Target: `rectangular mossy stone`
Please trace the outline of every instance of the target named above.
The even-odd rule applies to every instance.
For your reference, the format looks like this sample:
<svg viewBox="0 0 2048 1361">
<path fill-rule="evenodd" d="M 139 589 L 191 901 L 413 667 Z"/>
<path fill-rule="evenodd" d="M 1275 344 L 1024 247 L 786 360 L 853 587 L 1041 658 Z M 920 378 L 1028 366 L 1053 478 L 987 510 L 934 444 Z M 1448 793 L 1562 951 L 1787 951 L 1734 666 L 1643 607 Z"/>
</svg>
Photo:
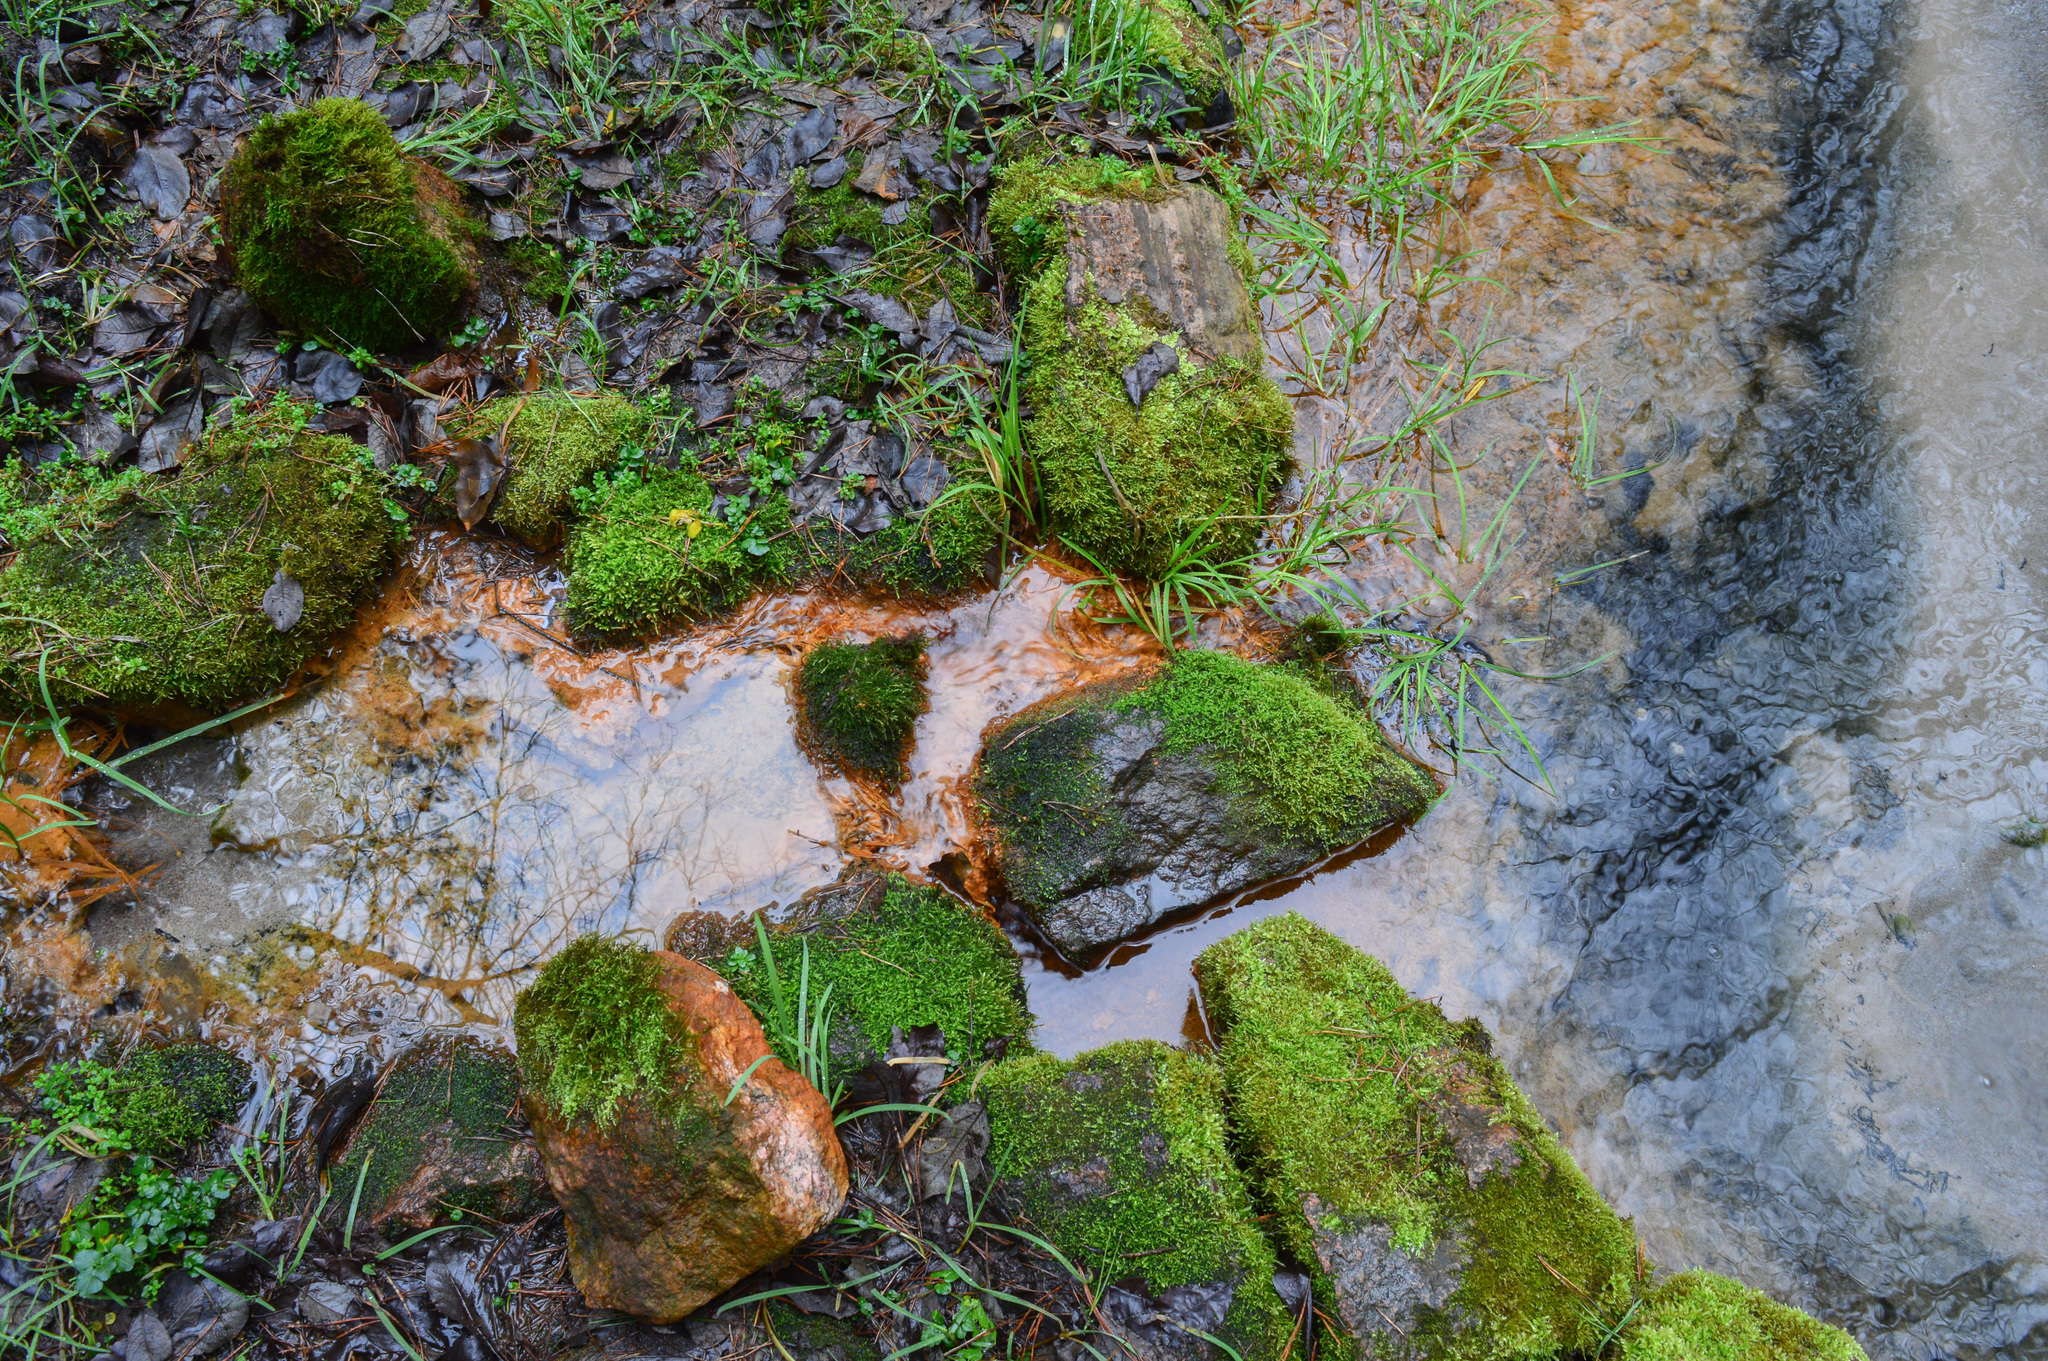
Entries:
<svg viewBox="0 0 2048 1361">
<path fill-rule="evenodd" d="M 1227 1357 L 1208 1340 L 1220 1339 L 1243 1361 L 1276 1361 L 1286 1350 L 1293 1321 L 1274 1288 L 1275 1255 L 1258 1225 L 1249 1189 L 1226 1144 L 1223 1078 L 1212 1061 L 1153 1041 L 1122 1041 L 1068 1060 L 1042 1054 L 1008 1060 L 987 1071 L 975 1087 L 989 1114 L 995 1191 L 1016 1221 L 1045 1237 L 1093 1280 L 1103 1319 L 1141 1356 Z"/>
<path fill-rule="evenodd" d="M 1267 919 L 1210 947 L 1195 962 L 1202 999 L 1220 1036 L 1220 1057 L 1244 1154 L 1282 1242 L 1312 1271 L 1321 1312 L 1350 1336 L 1339 1343 L 1363 1356 L 1449 1358 L 1472 1361 L 1598 1351 L 1598 1317 L 1622 1318 L 1646 1272 L 1631 1225 L 1605 1204 L 1490 1052 L 1490 1039 L 1477 1022 L 1451 1023 L 1435 1004 L 1410 997 L 1384 966 L 1295 914 Z"/>
</svg>

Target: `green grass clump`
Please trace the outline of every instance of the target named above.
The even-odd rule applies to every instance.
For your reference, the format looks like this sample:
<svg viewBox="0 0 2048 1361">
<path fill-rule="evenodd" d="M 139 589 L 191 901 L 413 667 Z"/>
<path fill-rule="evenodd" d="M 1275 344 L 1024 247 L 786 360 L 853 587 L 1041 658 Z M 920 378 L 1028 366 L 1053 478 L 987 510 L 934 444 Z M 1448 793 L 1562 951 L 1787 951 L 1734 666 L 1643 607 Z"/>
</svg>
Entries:
<svg viewBox="0 0 2048 1361">
<path fill-rule="evenodd" d="M 860 1062 L 886 1051 L 892 1028 L 937 1024 L 944 1029 L 949 1050 L 973 1060 L 992 1039 L 1006 1041 L 1012 1054 L 1028 1049 L 1033 1022 L 1027 1007 L 1019 962 L 999 926 L 935 888 L 917 885 L 897 875 L 877 875 L 868 880 L 858 909 L 820 924 L 801 936 L 810 949 L 812 998 L 831 986 L 834 1009 L 866 1045 Z M 759 1013 L 767 1002 L 766 968 L 753 949 L 742 947 L 719 961 L 718 970 Z M 795 935 L 778 932 L 771 941 L 786 986 L 794 988 L 802 950 Z"/>
<path fill-rule="evenodd" d="M 354 1196 L 360 1176 L 360 1206 L 366 1221 L 397 1191 L 418 1176 L 430 1158 L 437 1176 L 437 1199 L 446 1209 L 486 1215 L 493 1221 L 516 1220 L 543 1207 L 536 1180 L 506 1181 L 502 1165 L 519 1135 L 509 1123 L 520 1097 L 517 1063 L 510 1054 L 467 1037 L 429 1039 L 406 1054 L 396 1064 L 329 1176 L 330 1183 Z"/>
<path fill-rule="evenodd" d="M 622 1106 L 637 1098 L 661 1108 L 673 1099 L 672 1079 L 695 1061 L 687 1033 L 658 983 L 662 965 L 653 953 L 620 940 L 586 934 L 553 959 L 516 1001 L 514 1022 L 522 1089 L 530 1096 L 538 1096 L 564 1125 L 582 1116 L 601 1129 L 615 1124 Z"/>
<path fill-rule="evenodd" d="M 988 1109 L 992 1134 L 990 1158 L 999 1191 L 1020 1207 L 1027 1222 L 1100 1280 L 1113 1281 L 1137 1273 L 1153 1295 L 1172 1287 L 1230 1280 L 1237 1288 L 1220 1336 L 1248 1361 L 1277 1357 L 1284 1350 L 1292 1322 L 1270 1283 L 1277 1263 L 1256 1219 L 1250 1193 L 1226 1142 L 1223 1080 L 1212 1062 L 1154 1041 L 1123 1041 L 1068 1061 L 1043 1054 L 1011 1059 L 991 1069 L 976 1087 Z"/>
<path fill-rule="evenodd" d="M 1380 1349 L 1469 1361 L 1599 1350 L 1602 1314 L 1618 1320 L 1633 1296 L 1638 1251 L 1632 1229 L 1605 1204 L 1490 1052 L 1490 1042 L 1477 1023 L 1451 1024 L 1435 1005 L 1411 998 L 1384 966 L 1295 914 L 1267 919 L 1208 948 L 1195 962 L 1202 999 L 1221 1038 L 1220 1056 L 1243 1151 L 1282 1242 L 1314 1274 L 1321 1307 Z M 1369 1302 L 1339 1295 L 1317 1262 L 1320 1236 L 1390 1230 L 1393 1249 L 1426 1261 L 1445 1240 L 1456 1244 L 1457 1286 L 1440 1310 L 1421 1306 L 1395 1326 L 1376 1318 Z"/>
<path fill-rule="evenodd" d="M 1223 790 L 1234 798 L 1245 820 L 1281 836 L 1304 838 L 1332 848 L 1359 839 L 1361 828 L 1376 828 L 1420 812 L 1436 797 L 1436 786 L 1416 767 L 1393 751 L 1369 716 L 1345 704 L 1288 667 L 1256 664 L 1221 652 L 1178 652 L 1150 685 L 1117 701 L 1118 710 L 1145 709 L 1165 716 L 1165 748 L 1172 752 L 1211 751 L 1220 759 Z"/>
<path fill-rule="evenodd" d="M 173 1159 L 238 1113 L 251 1076 L 249 1066 L 234 1055 L 208 1045 L 189 1043 L 135 1053 L 115 1069 L 93 1061 L 54 1065 L 36 1078 L 35 1086 L 42 1099 L 43 1118 L 52 1125 L 81 1124 L 106 1139 L 108 1147 L 161 1159 Z"/>
<path fill-rule="evenodd" d="M 573 494 L 596 474 L 617 465 L 622 454 L 646 440 L 649 424 L 647 415 L 631 402 L 610 394 L 582 397 L 555 390 L 501 397 L 482 406 L 463 427 L 463 433 L 473 437 L 496 434 L 510 417 L 508 452 L 511 471 L 492 505 L 490 520 L 533 547 L 547 548 L 558 541 L 574 508 Z"/>
<path fill-rule="evenodd" d="M 240 284 L 283 325 L 379 350 L 401 350 L 441 336 L 454 324 L 461 301 L 473 286 L 472 268 L 460 232 L 460 198 L 438 173 L 408 161 L 377 112 L 359 100 L 329 98 L 262 123 L 225 171 L 220 194 L 222 232 Z"/>
<path fill-rule="evenodd" d="M 1863 1349 L 1845 1332 L 1730 1279 L 1696 1269 L 1675 1275 L 1649 1294 L 1619 1342 L 1622 1361 L 1867 1361 Z"/>
<path fill-rule="evenodd" d="M 119 706 L 173 701 L 215 711 L 278 685 L 346 623 L 388 564 L 404 529 L 367 450 L 341 437 L 308 433 L 309 408 L 280 399 L 212 432 L 174 479 L 130 472 L 109 478 L 81 468 L 29 469 L 14 461 L 0 475 L 0 531 L 14 555 L 0 572 L 0 700 L 17 712 L 42 708 L 37 668 L 46 655 L 51 694 L 59 706 L 87 702 Z M 290 630 L 278 633 L 261 610 L 261 600 L 279 570 L 304 587 L 304 613 Z"/>
<path fill-rule="evenodd" d="M 763 494 L 737 524 L 710 515 L 715 491 L 691 460 L 676 468 L 627 468 L 615 474 L 598 473 L 587 495 L 578 498 L 579 516 L 570 531 L 567 549 L 569 612 L 579 631 L 600 636 L 644 635 L 677 618 L 702 615 L 742 599 L 758 586 L 787 579 L 795 559 L 787 498 L 777 491 Z"/>
<path fill-rule="evenodd" d="M 1183 349 L 1179 370 L 1163 378 L 1137 409 L 1123 390 L 1122 373 L 1149 345 L 1175 337 L 1137 321 L 1134 308 L 1115 311 L 1093 297 L 1071 317 L 1065 301 L 1066 271 L 1057 259 L 1031 284 L 1024 315 L 1024 346 L 1033 363 L 1025 390 L 1032 412 L 1023 439 L 1038 468 L 1046 512 L 1058 536 L 1108 570 L 1151 579 L 1162 578 L 1189 556 L 1224 563 L 1251 553 L 1268 503 L 1289 465 L 1293 424 L 1292 407 L 1255 362 L 1225 357 L 1201 366 Z"/>
<path fill-rule="evenodd" d="M 825 644 L 809 650 L 801 661 L 797 678 L 806 733 L 818 749 L 847 769 L 901 780 L 905 773 L 905 756 L 926 701 L 924 668 L 925 638 L 914 633 L 863 644 Z"/>
</svg>

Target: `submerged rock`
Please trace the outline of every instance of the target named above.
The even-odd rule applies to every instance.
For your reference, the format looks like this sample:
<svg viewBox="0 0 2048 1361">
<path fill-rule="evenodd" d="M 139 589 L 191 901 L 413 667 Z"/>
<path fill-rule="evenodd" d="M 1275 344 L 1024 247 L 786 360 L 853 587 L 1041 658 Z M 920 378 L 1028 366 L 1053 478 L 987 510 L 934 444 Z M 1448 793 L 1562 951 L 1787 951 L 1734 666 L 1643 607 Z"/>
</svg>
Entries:
<svg viewBox="0 0 2048 1361">
<path fill-rule="evenodd" d="M 1862 1355 L 1847 1337 L 1719 1279 L 1646 1291 L 1648 1270 L 1629 1224 L 1606 1205 L 1491 1053 L 1491 1038 L 1475 1020 L 1453 1025 L 1434 1004 L 1411 998 L 1383 965 L 1292 913 L 1259 923 L 1212 946 L 1195 960 L 1202 1000 L 1220 1039 L 1220 1057 L 1239 1136 L 1280 1242 L 1311 1270 L 1321 1311 L 1355 1339 L 1365 1357 L 1489 1359 L 1599 1353 L 1624 1319 L 1623 1355 L 1646 1358 L 1854 1358 Z"/>
<path fill-rule="evenodd" d="M 380 1231 L 393 1224 L 423 1229 L 456 1213 L 481 1215 L 487 1222 L 516 1222 L 549 1205 L 533 1141 L 517 1123 L 519 1092 L 516 1063 L 511 1054 L 470 1037 L 436 1036 L 412 1048 L 395 1061 L 329 1177 L 335 1186 L 353 1189 L 361 1177 L 361 1221 Z"/>
<path fill-rule="evenodd" d="M 589 1303 L 664 1324 L 680 1318 L 831 1221 L 847 1196 L 847 1169 L 825 1098 L 772 1054 L 759 1024 L 726 982 L 694 960 L 586 936 L 554 959 L 518 1001 L 515 1021 L 525 1104 L 550 1186 L 566 1215 L 572 1278 Z"/>
<path fill-rule="evenodd" d="M 1109 570 L 1158 579 L 1193 558 L 1225 563 L 1251 551 L 1261 515 L 1285 472 L 1292 441 L 1292 409 L 1262 369 L 1257 316 L 1241 271 L 1248 260 L 1223 200 L 1196 186 L 1161 187 L 1153 177 L 1112 161 L 1076 161 L 1054 166 L 1028 160 L 1007 170 L 989 208 L 991 235 L 1026 293 L 1024 345 L 1032 360 L 1026 395 L 1032 412 L 1023 436 L 1038 468 L 1046 513 L 1061 537 Z"/>
<path fill-rule="evenodd" d="M 1152 676 L 1099 682 L 1025 710 L 985 733 L 975 787 L 999 850 L 1011 895 L 1062 950 L 1080 954 L 1131 936 L 1172 912 L 1294 872 L 1425 808 L 1437 791 L 1425 774 L 1390 749 L 1370 718 L 1287 668 L 1247 662 L 1225 654 L 1189 651 Z"/>
<path fill-rule="evenodd" d="M 1249 1190 L 1226 1145 L 1222 1078 L 1210 1061 L 1154 1041 L 1125 1041 L 1066 1061 L 1045 1055 L 1011 1059 L 990 1069 L 978 1085 L 991 1127 L 989 1160 L 1005 1172 L 997 1191 L 1014 1213 L 1075 1259 L 1091 1260 L 1109 1249 L 1127 1263 L 1102 1295 L 1104 1320 L 1133 1355 L 1146 1361 L 1236 1356 L 1245 1361 L 1265 1361 L 1285 1352 L 1293 1321 L 1272 1284 L 1277 1264 L 1257 1221 Z"/>
</svg>

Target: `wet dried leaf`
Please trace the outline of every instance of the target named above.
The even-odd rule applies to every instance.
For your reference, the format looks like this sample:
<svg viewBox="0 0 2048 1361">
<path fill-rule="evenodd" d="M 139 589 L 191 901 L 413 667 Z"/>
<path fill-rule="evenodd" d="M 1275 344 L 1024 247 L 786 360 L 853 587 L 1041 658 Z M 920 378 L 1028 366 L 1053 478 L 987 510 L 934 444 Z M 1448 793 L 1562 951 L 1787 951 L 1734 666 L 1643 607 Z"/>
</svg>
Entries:
<svg viewBox="0 0 2048 1361">
<path fill-rule="evenodd" d="M 134 160 L 122 178 L 140 202 L 162 220 L 174 220 L 182 214 L 191 196 L 192 187 L 189 172 L 180 158 L 165 147 L 146 145 L 136 151 Z"/>
<path fill-rule="evenodd" d="M 455 506 L 457 515 L 467 530 L 472 530 L 484 519 L 508 469 L 501 455 L 499 443 L 494 435 L 477 439 L 465 438 L 452 441 L 451 458 L 457 470 L 455 489 Z"/>
<path fill-rule="evenodd" d="M 449 392 L 468 384 L 480 370 L 477 361 L 458 352 L 449 352 L 441 355 L 408 375 L 407 383 L 420 391 L 439 393 Z"/>
<path fill-rule="evenodd" d="M 276 631 L 287 632 L 298 623 L 303 614 L 305 599 L 303 586 L 280 569 L 274 575 L 273 583 L 264 592 L 261 603 L 262 610 Z"/>
</svg>

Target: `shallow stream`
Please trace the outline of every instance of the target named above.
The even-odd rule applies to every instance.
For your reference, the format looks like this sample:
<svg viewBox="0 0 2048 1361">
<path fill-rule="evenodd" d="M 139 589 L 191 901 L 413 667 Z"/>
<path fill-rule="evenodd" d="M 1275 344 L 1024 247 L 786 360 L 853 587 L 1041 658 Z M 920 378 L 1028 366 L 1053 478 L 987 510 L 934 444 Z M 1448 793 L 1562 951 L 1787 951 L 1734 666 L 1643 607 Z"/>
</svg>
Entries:
<svg viewBox="0 0 2048 1361">
<path fill-rule="evenodd" d="M 1638 118 L 1649 147 L 1599 149 L 1566 177 L 1567 213 L 1530 163 L 1501 164 L 1468 186 L 1462 232 L 1496 288 L 1467 287 L 1420 323 L 1507 339 L 1496 359 L 1538 376 L 1572 371 L 1599 396 L 1606 466 L 1650 471 L 1585 494 L 1549 465 L 1514 506 L 1520 548 L 1480 605 L 1488 648 L 1522 671 L 1608 659 L 1570 680 L 1510 687 L 1556 790 L 1472 768 L 1420 823 L 1306 877 L 1169 926 L 1080 972 L 1019 935 L 1044 1046 L 1067 1055 L 1119 1037 L 1200 1035 L 1188 964 L 1203 945 L 1267 912 L 1300 911 L 1389 962 L 1405 984 L 1491 1026 L 1524 1088 L 1664 1265 L 1723 1269 L 1851 1328 L 1876 1358 L 2048 1356 L 2048 978 L 2048 855 L 2002 835 L 2021 817 L 2048 817 L 2041 573 L 2048 571 L 2038 439 L 2048 390 L 2048 27 L 2039 11 L 1978 0 L 1595 1 L 1573 5 L 1543 52 L 1580 127 Z M 984 725 L 1045 695 L 1156 655 L 1148 640 L 1076 619 L 1061 579 L 1035 567 L 998 592 L 919 612 L 795 592 L 757 598 L 734 618 L 645 648 L 587 653 L 565 640 L 555 568 L 495 541 L 430 534 L 302 696 L 221 741 L 188 743 L 143 776 L 201 818 L 119 808 L 125 855 L 166 865 L 141 908 L 100 906 L 88 923 L 102 963 L 157 1006 L 251 1028 L 313 1063 L 417 1023 L 498 1024 L 527 971 L 580 930 L 660 932 L 685 907 L 743 913 L 832 880 L 852 849 L 978 891 L 964 779 Z M 788 673 L 810 640 L 913 627 L 932 632 L 932 700 L 900 798 L 818 775 L 794 740 Z M 1531 458 L 1556 464 L 1566 407 L 1554 380 L 1487 406 L 1454 432 L 1465 454 L 1494 443 L 1493 499 Z M 1399 359 L 1384 352 L 1332 391 L 1295 384 L 1303 458 L 1329 461 L 1381 426 Z M 1318 325 L 1277 298 L 1267 308 L 1275 371 L 1297 373 Z"/>
</svg>

